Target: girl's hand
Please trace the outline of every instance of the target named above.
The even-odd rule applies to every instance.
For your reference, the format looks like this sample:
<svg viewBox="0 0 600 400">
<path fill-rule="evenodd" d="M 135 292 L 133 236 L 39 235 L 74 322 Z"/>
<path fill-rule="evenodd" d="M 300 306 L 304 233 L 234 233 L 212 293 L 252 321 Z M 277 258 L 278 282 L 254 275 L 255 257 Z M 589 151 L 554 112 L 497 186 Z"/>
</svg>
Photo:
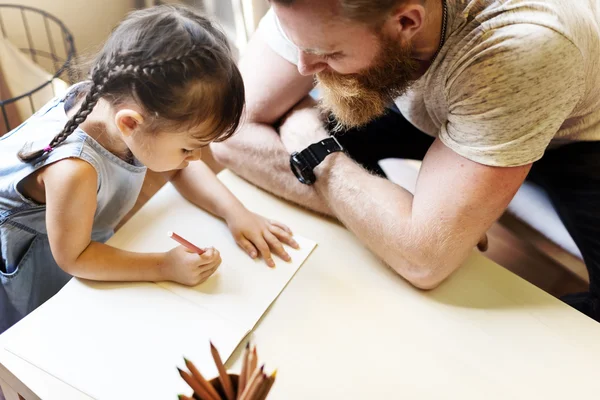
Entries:
<svg viewBox="0 0 600 400">
<path fill-rule="evenodd" d="M 204 253 L 200 255 L 190 250 L 183 246 L 178 246 L 166 253 L 164 263 L 163 270 L 166 280 L 177 282 L 189 286 L 195 286 L 207 280 L 217 269 L 221 262 L 220 253 L 215 248 L 210 248 Z"/>
<path fill-rule="evenodd" d="M 233 236 L 239 246 L 250 255 L 251 258 L 257 258 L 259 252 L 269 267 L 276 267 L 271 254 L 272 252 L 284 260 L 290 262 L 291 258 L 284 248 L 282 242 L 298 250 L 299 246 L 293 238 L 292 231 L 285 225 L 279 222 L 268 219 L 244 209 L 241 211 L 233 214 L 229 216 L 226 221 Z"/>
</svg>

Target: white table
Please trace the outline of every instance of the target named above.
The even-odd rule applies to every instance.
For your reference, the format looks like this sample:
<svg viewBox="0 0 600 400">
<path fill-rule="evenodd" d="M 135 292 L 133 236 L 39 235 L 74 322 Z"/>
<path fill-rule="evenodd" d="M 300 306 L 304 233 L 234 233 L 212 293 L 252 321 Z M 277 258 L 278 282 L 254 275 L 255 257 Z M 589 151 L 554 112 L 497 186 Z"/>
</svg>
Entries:
<svg viewBox="0 0 600 400">
<path fill-rule="evenodd" d="M 380 262 L 350 233 L 338 224 L 281 201 L 252 186 L 227 171 L 219 175 L 222 181 L 251 209 L 286 222 L 299 234 L 317 241 L 319 245 L 283 293 L 259 323 L 253 337 L 269 370 L 276 367 L 280 371 L 270 399 L 437 399 L 444 398 L 471 399 L 596 398 L 595 380 L 600 373 L 600 325 L 475 252 L 462 268 L 438 289 L 428 292 L 416 290 Z M 27 399 L 80 399 L 80 393 L 4 350 L 0 339 L 0 380 Z M 238 367 L 241 344 L 228 364 Z"/>
</svg>

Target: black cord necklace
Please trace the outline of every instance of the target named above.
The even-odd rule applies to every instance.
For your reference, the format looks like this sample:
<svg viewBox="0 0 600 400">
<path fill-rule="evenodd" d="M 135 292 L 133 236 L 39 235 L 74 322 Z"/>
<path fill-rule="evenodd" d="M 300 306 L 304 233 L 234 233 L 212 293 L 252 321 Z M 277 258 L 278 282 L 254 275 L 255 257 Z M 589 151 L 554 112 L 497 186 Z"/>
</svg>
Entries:
<svg viewBox="0 0 600 400">
<path fill-rule="evenodd" d="M 436 52 L 433 57 L 431 63 L 433 63 L 437 57 L 442 48 L 444 44 L 446 39 L 447 17 L 447 4 L 446 0 L 442 0 L 443 11 L 442 20 L 441 33 L 442 35 L 439 46 Z"/>
</svg>

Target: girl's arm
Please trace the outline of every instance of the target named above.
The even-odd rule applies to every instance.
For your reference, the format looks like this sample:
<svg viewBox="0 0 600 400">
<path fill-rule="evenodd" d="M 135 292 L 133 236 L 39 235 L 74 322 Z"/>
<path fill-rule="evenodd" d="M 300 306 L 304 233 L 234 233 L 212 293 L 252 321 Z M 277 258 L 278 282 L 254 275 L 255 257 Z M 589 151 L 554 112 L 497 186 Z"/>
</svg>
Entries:
<svg viewBox="0 0 600 400">
<path fill-rule="evenodd" d="M 39 174 L 41 184 L 43 184 L 46 198 L 46 221 L 48 235 L 53 256 L 60 267 L 71 275 L 92 280 L 115 281 L 154 281 L 171 280 L 190 285 L 194 285 L 209 277 L 220 263 L 220 257 L 217 251 L 212 249 L 201 255 L 190 252 L 180 246 L 166 253 L 136 253 L 125 251 L 103 244 L 91 241 L 91 236 L 97 203 L 97 173 L 89 163 L 78 159 L 66 159 L 50 165 Z"/>
<path fill-rule="evenodd" d="M 186 168 L 177 172 L 170 180 L 181 194 L 189 201 L 226 221 L 238 245 L 242 248 L 253 258 L 258 256 L 259 252 L 270 267 L 275 265 L 271 255 L 271 251 L 283 259 L 289 261 L 290 257 L 285 250 L 281 243 L 285 243 L 295 248 L 299 247 L 293 239 L 291 230 L 286 226 L 278 222 L 266 219 L 248 211 L 236 197 L 221 183 L 209 167 L 203 161 L 194 161 Z"/>
</svg>

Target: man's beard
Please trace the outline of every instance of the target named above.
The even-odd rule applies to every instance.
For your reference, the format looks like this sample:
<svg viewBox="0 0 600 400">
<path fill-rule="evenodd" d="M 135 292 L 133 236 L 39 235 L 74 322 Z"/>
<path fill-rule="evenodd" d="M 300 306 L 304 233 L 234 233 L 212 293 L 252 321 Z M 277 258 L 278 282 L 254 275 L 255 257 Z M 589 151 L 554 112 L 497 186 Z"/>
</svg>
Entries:
<svg viewBox="0 0 600 400">
<path fill-rule="evenodd" d="M 365 70 L 355 74 L 345 75 L 330 71 L 324 71 L 316 74 L 317 83 L 321 96 L 320 107 L 326 114 L 333 114 L 337 123 L 336 131 L 362 126 L 385 113 L 387 108 L 395 98 L 404 94 L 414 80 L 418 67 L 417 62 L 410 57 L 411 53 L 411 45 L 404 44 L 382 37 L 382 43 L 380 52 L 372 66 Z"/>
</svg>

